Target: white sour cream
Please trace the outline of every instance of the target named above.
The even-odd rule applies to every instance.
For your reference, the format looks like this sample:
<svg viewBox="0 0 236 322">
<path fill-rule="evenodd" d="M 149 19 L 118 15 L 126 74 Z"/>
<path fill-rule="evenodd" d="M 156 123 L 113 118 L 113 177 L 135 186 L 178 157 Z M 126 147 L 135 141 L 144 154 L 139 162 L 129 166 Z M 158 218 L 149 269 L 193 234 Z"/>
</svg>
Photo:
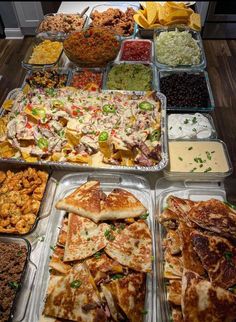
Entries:
<svg viewBox="0 0 236 322">
<path fill-rule="evenodd" d="M 193 114 L 172 114 L 168 116 L 168 135 L 169 139 L 205 139 L 210 138 L 213 132 L 213 129 L 207 117 L 199 113 Z"/>
</svg>

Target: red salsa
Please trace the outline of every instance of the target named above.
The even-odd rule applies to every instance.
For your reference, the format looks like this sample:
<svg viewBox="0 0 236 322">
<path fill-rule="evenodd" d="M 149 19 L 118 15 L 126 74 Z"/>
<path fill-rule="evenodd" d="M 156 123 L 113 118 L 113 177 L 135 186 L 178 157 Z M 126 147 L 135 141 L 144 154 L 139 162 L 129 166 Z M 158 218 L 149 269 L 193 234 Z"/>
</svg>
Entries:
<svg viewBox="0 0 236 322">
<path fill-rule="evenodd" d="M 83 71 L 79 72 L 73 76 L 71 85 L 74 87 L 81 89 L 95 91 L 100 89 L 102 84 L 102 73 L 84 69 Z"/>
<path fill-rule="evenodd" d="M 151 43 L 148 41 L 125 41 L 124 44 L 121 56 L 121 60 L 132 61 L 151 61 Z"/>
</svg>

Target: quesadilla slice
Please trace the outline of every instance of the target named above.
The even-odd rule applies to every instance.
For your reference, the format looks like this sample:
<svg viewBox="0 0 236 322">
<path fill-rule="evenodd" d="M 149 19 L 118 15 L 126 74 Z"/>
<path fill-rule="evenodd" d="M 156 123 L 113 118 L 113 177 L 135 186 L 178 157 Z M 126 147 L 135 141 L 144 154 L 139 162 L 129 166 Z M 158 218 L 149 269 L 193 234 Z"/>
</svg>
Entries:
<svg viewBox="0 0 236 322">
<path fill-rule="evenodd" d="M 176 229 L 178 227 L 179 221 L 179 217 L 177 213 L 168 208 L 165 208 L 161 214 L 160 213 L 159 219 L 159 223 L 163 225 L 167 230 Z"/>
<path fill-rule="evenodd" d="M 117 276 L 121 276 L 119 275 L 125 273 L 126 273 L 127 269 L 128 268 L 124 267 L 116 261 L 110 258 L 104 253 L 97 252 L 93 257 L 86 260 L 86 263 L 94 279 L 94 280 L 97 285 L 105 281 L 109 281 L 110 280 L 112 275 Z"/>
<path fill-rule="evenodd" d="M 134 218 L 147 213 L 147 210 L 141 202 L 131 193 L 124 189 L 116 188 L 102 201 L 102 207 L 101 212 L 99 216 L 100 220 L 112 220 L 130 218 Z"/>
<path fill-rule="evenodd" d="M 197 273 L 187 270 L 185 270 L 183 274 L 182 285 L 182 310 L 185 322 L 204 322 L 202 321 L 211 322 L 231 322 L 235 321 L 236 313 L 236 296 L 224 289 L 219 287 L 215 287 L 208 281 L 200 277 Z"/>
<path fill-rule="evenodd" d="M 70 213 L 69 216 L 67 237 L 66 241 L 64 257 L 63 259 L 65 262 L 70 261 L 80 260 L 91 256 L 97 252 L 105 247 L 108 242 L 107 238 L 105 236 L 105 231 L 111 227 L 109 225 L 104 223 L 97 225 L 92 220 Z"/>
<path fill-rule="evenodd" d="M 132 273 L 127 276 L 113 281 L 107 284 L 101 284 L 101 288 L 104 295 L 106 299 L 111 313 L 114 320 L 117 321 L 125 320 L 126 316 L 130 322 L 143 322 L 143 314 L 145 302 L 145 289 L 146 291 L 145 282 L 145 274 L 141 273 Z M 122 315 L 123 319 L 120 319 Z"/>
<path fill-rule="evenodd" d="M 100 298 L 92 277 L 87 266 L 84 264 L 79 264 L 73 267 L 67 275 L 61 277 L 51 291 L 47 296 L 43 315 L 75 321 L 87 322 L 107 321 L 105 312 L 102 308 Z"/>
<path fill-rule="evenodd" d="M 180 280 L 169 280 L 169 285 L 167 285 L 167 298 L 168 302 L 169 302 L 174 305 L 179 306 L 181 305 L 181 301 L 182 285 L 182 281 Z"/>
<path fill-rule="evenodd" d="M 195 223 L 199 226 L 207 230 L 218 233 L 222 236 L 236 239 L 236 212 L 221 201 L 215 199 L 211 199 L 207 201 L 203 201 L 198 203 L 192 207 L 188 214 L 189 219 Z"/>
<path fill-rule="evenodd" d="M 114 241 L 109 241 L 104 250 L 110 257 L 117 261 L 121 264 L 130 268 L 136 271 L 145 272 L 150 272 L 152 268 L 152 242 L 150 230 L 145 221 L 141 220 L 130 225 L 125 228 L 118 234 L 116 236 Z"/>
<path fill-rule="evenodd" d="M 182 256 L 180 255 L 173 256 L 169 251 L 168 249 L 167 249 L 164 254 L 165 263 L 164 266 L 164 277 L 170 279 L 180 279 L 182 278 L 183 266 Z"/>
<path fill-rule="evenodd" d="M 71 268 L 71 266 L 63 262 L 64 252 L 64 248 L 63 248 L 56 246 L 52 255 L 51 259 L 49 263 L 49 267 L 54 270 L 61 274 L 66 274 Z"/>
<path fill-rule="evenodd" d="M 100 183 L 97 181 L 88 181 L 75 190 L 73 193 L 61 200 L 56 203 L 56 208 L 59 209 L 74 213 L 76 214 L 92 220 L 95 222 L 98 222 L 101 209 L 101 199 L 105 198 L 104 194 L 100 188 Z"/>
<path fill-rule="evenodd" d="M 191 221 L 190 223 L 187 216 L 187 214 L 196 203 L 197 202 L 192 201 L 188 199 L 179 198 L 175 196 L 171 195 L 170 195 L 167 200 L 168 208 L 175 213 L 175 214 L 179 221 L 182 221 L 186 223 L 187 224 L 191 225 Z"/>
<path fill-rule="evenodd" d="M 168 250 L 169 251 L 171 255 L 176 255 L 180 253 L 182 245 L 180 237 L 179 232 L 178 230 L 169 230 L 166 235 L 164 240 L 163 241 L 163 248 Z"/>
<path fill-rule="evenodd" d="M 183 264 L 184 268 L 190 270 L 194 271 L 200 275 L 204 275 L 205 271 L 205 270 L 200 259 L 193 246 L 192 241 L 191 233 L 193 232 L 193 229 L 188 227 L 186 224 L 182 223 L 179 226 L 178 230 L 180 235 L 182 247 L 182 254 Z"/>
<path fill-rule="evenodd" d="M 194 231 L 191 236 L 193 245 L 196 252 L 200 258 L 203 265 L 206 270 L 211 281 L 215 286 L 219 286 L 226 289 L 236 284 L 236 248 L 225 238 L 213 235 L 209 235 Z"/>
</svg>

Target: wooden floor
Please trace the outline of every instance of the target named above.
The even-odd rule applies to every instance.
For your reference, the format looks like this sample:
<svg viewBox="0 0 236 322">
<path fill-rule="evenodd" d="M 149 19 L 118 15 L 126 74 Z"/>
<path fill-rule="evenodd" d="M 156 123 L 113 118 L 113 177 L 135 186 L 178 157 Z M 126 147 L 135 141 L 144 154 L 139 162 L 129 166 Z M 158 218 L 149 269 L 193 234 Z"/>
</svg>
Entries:
<svg viewBox="0 0 236 322">
<path fill-rule="evenodd" d="M 225 185 L 229 202 L 236 204 L 236 40 L 205 40 L 204 45 L 207 61 L 207 67 L 215 101 L 216 108 L 212 115 L 214 119 L 219 138 L 223 140 L 227 145 L 234 169 L 234 174 L 225 180 Z M 0 73 L 3 77 L 0 81 L 0 104 L 2 103 L 8 92 L 12 89 L 20 86 L 25 76 L 25 72 L 21 65 L 24 55 L 32 41 L 33 37 L 25 37 L 25 40 L 10 40 L 0 39 Z"/>
</svg>

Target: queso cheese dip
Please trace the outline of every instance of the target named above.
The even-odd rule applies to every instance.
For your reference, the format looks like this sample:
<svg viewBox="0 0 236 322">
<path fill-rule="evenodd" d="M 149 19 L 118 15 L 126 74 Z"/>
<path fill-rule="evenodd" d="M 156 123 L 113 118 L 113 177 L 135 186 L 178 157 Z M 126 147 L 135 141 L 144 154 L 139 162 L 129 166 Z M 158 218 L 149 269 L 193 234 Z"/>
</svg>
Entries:
<svg viewBox="0 0 236 322">
<path fill-rule="evenodd" d="M 225 152 L 223 146 L 220 142 L 206 141 L 196 142 L 198 141 L 179 141 L 171 142 L 170 140 L 169 145 L 170 167 L 170 171 L 175 172 L 217 172 L 224 173 L 228 171 L 229 167 Z"/>
</svg>

